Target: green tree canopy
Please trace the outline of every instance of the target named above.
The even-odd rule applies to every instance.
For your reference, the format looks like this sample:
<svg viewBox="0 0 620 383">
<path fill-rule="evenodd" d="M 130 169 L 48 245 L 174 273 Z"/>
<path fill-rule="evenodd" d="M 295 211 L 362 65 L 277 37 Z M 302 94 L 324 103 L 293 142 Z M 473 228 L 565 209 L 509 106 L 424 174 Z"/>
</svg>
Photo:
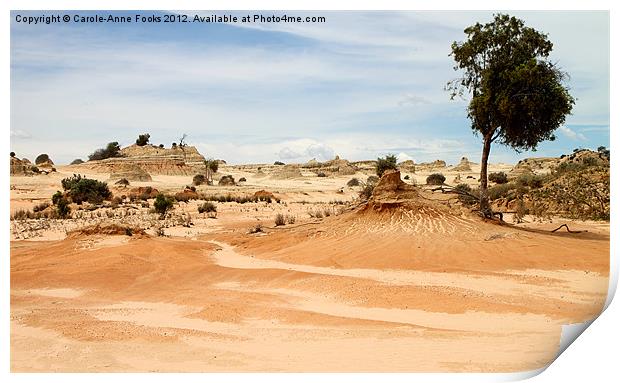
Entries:
<svg viewBox="0 0 620 383">
<path fill-rule="evenodd" d="M 467 40 L 463 42 L 453 42 L 451 55 L 456 63 L 454 69 L 462 72 L 462 77 L 450 81 L 446 87 L 452 98 L 468 94 L 471 98 L 468 108 L 468 117 L 471 121 L 471 128 L 482 136 L 483 144 L 481 167 L 480 207 L 485 216 L 489 215 L 487 187 L 487 167 L 491 143 L 496 142 L 509 146 L 516 150 L 534 150 L 542 140 L 555 140 L 554 131 L 565 122 L 565 118 L 572 110 L 574 100 L 564 83 L 568 75 L 547 59 L 554 46 L 544 34 L 526 26 L 522 20 L 506 15 L 494 15 L 494 20 L 486 24 L 477 23 L 465 29 Z"/>
</svg>

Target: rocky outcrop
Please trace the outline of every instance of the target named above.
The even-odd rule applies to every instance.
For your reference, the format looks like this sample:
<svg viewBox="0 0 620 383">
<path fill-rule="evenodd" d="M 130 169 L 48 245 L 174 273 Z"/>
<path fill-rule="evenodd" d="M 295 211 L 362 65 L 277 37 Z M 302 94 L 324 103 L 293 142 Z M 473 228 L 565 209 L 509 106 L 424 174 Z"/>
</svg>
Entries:
<svg viewBox="0 0 620 383">
<path fill-rule="evenodd" d="M 152 181 L 151 175 L 139 166 L 135 164 L 131 163 L 124 163 L 114 168 L 114 170 L 110 176 L 110 180 L 126 179 L 126 180 L 130 181 L 147 182 Z"/>
<path fill-rule="evenodd" d="M 21 176 L 31 176 L 35 174 L 33 170 L 33 164 L 29 160 L 25 159 L 20 159 L 16 157 L 10 157 L 10 175 Z"/>
<path fill-rule="evenodd" d="M 406 160 L 399 163 L 398 166 L 401 171 L 405 171 L 411 173 L 415 173 L 416 167 L 415 162 L 412 160 Z"/>
<path fill-rule="evenodd" d="M 347 160 L 341 159 L 338 155 L 333 159 L 322 163 L 315 160 L 314 159 L 303 165 L 304 168 L 312 171 L 318 174 L 321 173 L 328 175 L 351 175 L 355 174 L 358 170 L 358 168 Z"/>
<path fill-rule="evenodd" d="M 290 179 L 299 178 L 303 177 L 302 173 L 297 165 L 283 165 L 285 166 L 280 166 L 275 169 L 271 175 L 271 178 L 276 179 Z"/>
<path fill-rule="evenodd" d="M 408 184 L 401 180 L 401 173 L 397 170 L 388 170 L 383 175 L 373 190 L 370 200 L 373 203 L 379 203 L 383 204 L 390 203 L 395 203 L 401 200 L 405 200 L 418 197 L 418 192 L 415 186 Z"/>
<path fill-rule="evenodd" d="M 467 157 L 462 157 L 459 164 L 455 166 L 452 170 L 455 171 L 472 171 L 471 165 L 474 164 L 470 162 Z"/>
<path fill-rule="evenodd" d="M 121 157 L 110 158 L 105 160 L 91 161 L 76 166 L 88 168 L 95 171 L 107 173 L 117 173 L 123 169 L 127 164 L 137 166 L 149 174 L 164 175 L 194 175 L 205 171 L 204 158 L 194 146 L 186 146 L 182 147 L 176 146 L 169 149 L 151 145 L 139 146 L 135 144 L 125 148 L 120 151 Z"/>
<path fill-rule="evenodd" d="M 425 171 L 430 171 L 438 169 L 443 169 L 447 166 L 445 161 L 441 160 L 435 160 L 435 161 L 427 163 L 421 163 L 417 165 L 417 169 Z"/>
</svg>

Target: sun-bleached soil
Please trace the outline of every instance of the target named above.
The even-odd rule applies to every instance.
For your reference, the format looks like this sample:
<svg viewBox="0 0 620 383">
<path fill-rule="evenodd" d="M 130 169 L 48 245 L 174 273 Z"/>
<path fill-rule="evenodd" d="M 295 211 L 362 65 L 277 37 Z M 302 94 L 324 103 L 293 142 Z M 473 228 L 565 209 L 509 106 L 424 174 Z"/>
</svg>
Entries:
<svg viewBox="0 0 620 383">
<path fill-rule="evenodd" d="M 276 179 L 255 176 L 255 171 L 224 169 L 249 181 L 235 187 L 201 186 L 200 191 L 240 193 L 267 189 L 279 197 L 282 203 L 219 203 L 216 220 L 196 213 L 196 202 L 179 203 L 174 211 L 191 216 L 192 226 L 172 225 L 164 228 L 165 237 L 153 235 L 157 219 L 141 215 L 111 218 L 101 217 L 49 222 L 25 236 L 23 224 L 12 223 L 11 262 L 11 370 L 15 372 L 66 371 L 482 371 L 520 371 L 541 368 L 553 360 L 558 351 L 562 325 L 590 320 L 599 314 L 606 298 L 609 268 L 609 224 L 558 220 L 501 226 L 464 213 L 447 213 L 428 204 L 415 209 L 364 210 L 354 202 L 358 189 L 345 187 L 351 176 L 318 178 Z M 11 178 L 11 210 L 31 206 L 51 196 L 72 169 L 59 167 L 59 175 Z M 147 234 L 134 236 L 67 233 L 80 226 L 119 219 L 141 221 Z M 191 177 L 153 176 L 153 182 L 143 183 L 165 191 L 176 191 L 191 182 Z M 296 217 L 295 223 L 275 227 L 274 218 L 277 212 Z M 548 232 L 563 223 L 583 233 Z M 329 210 L 329 217 L 313 218 L 308 212 Z M 260 222 L 264 232 L 248 234 Z M 105 181 L 106 174 L 91 174 Z M 411 175 L 423 180 L 425 174 Z"/>
</svg>

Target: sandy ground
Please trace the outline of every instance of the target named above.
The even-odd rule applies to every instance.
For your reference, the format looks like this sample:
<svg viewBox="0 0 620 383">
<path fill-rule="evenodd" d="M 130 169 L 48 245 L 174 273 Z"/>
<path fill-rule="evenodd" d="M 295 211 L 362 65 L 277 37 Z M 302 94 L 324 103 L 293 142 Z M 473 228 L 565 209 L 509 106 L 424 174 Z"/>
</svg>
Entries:
<svg viewBox="0 0 620 383">
<path fill-rule="evenodd" d="M 66 231 L 84 224 L 115 219 L 104 217 L 53 223 L 34 232 L 28 240 L 18 240 L 23 226 L 13 225 L 11 248 L 11 371 L 524 371 L 548 365 L 558 351 L 562 324 L 583 322 L 598 315 L 606 298 L 609 266 L 609 224 L 557 220 L 506 227 L 485 223 L 466 215 L 436 216 L 424 211 L 403 211 L 363 215 L 339 203 L 354 200 L 357 190 L 344 186 L 351 176 L 276 180 L 229 168 L 228 173 L 249 179 L 243 186 L 227 187 L 199 187 L 207 191 L 239 193 L 267 189 L 282 198 L 282 203 L 218 204 L 217 220 L 198 215 L 194 203 L 180 204 L 174 210 L 190 215 L 194 225 L 165 227 L 166 237 L 140 236 L 68 235 Z M 49 198 L 72 169 L 59 167 L 59 175 L 11 178 L 11 209 L 26 208 Z M 154 176 L 154 182 L 137 184 L 174 192 L 191 182 L 191 177 Z M 295 223 L 276 228 L 272 220 L 277 212 L 297 217 Z M 579 234 L 548 232 L 566 221 L 572 228 L 589 230 Z M 307 211 L 330 209 L 333 214 L 323 219 L 311 218 Z M 257 223 L 263 224 L 264 233 L 248 234 Z M 119 219 L 146 220 L 142 215 Z M 108 175 L 88 175 L 104 180 Z"/>
</svg>

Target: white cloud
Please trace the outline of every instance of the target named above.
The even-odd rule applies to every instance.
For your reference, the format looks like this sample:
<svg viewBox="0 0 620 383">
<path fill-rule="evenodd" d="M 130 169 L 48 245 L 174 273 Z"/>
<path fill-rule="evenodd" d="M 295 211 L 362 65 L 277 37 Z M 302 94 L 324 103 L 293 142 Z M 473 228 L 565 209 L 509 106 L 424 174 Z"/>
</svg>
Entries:
<svg viewBox="0 0 620 383">
<path fill-rule="evenodd" d="M 559 131 L 565 136 L 572 140 L 579 141 L 585 141 L 588 139 L 581 133 L 576 132 L 564 125 L 559 127 Z"/>
<path fill-rule="evenodd" d="M 415 162 L 414 158 L 407 154 L 403 152 L 402 152 L 397 155 L 397 162 L 399 163 L 401 162 L 410 160 Z"/>
<path fill-rule="evenodd" d="M 32 137 L 29 133 L 22 130 L 10 130 L 10 137 L 12 138 L 27 139 Z"/>
</svg>

